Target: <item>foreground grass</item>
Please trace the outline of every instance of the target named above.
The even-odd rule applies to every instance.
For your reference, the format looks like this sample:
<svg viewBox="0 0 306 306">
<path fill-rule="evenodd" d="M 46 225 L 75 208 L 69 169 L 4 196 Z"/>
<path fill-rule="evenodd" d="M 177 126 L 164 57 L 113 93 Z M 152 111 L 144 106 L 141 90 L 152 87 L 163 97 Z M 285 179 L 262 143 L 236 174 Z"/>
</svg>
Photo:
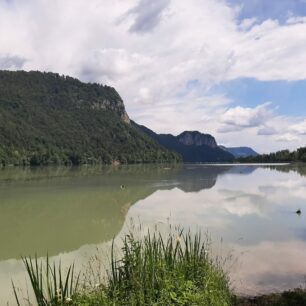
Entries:
<svg viewBox="0 0 306 306">
<path fill-rule="evenodd" d="M 190 306 L 194 305 L 225 306 L 229 305 L 242 306 L 299 306 L 306 305 L 306 290 L 298 289 L 286 292 L 253 297 L 238 297 L 233 294 L 230 289 L 228 276 L 223 270 L 220 264 L 209 256 L 207 242 L 202 240 L 201 235 L 183 234 L 181 230 L 177 235 L 170 235 L 164 239 L 160 233 L 148 234 L 142 239 L 137 239 L 131 234 L 124 237 L 121 255 L 119 260 L 115 257 L 114 244 L 112 247 L 110 269 L 107 273 L 107 277 L 104 283 L 94 286 L 85 286 L 81 284 L 79 275 L 75 275 L 73 265 L 63 272 L 61 265 L 50 264 L 48 256 L 43 263 L 37 259 L 25 258 L 23 259 L 35 297 L 36 301 L 32 302 L 27 298 L 21 298 L 13 283 L 13 288 L 17 305 L 59 306 L 68 305 L 74 306 L 78 305 L 83 306 L 111 306 L 173 305 Z"/>
<path fill-rule="evenodd" d="M 24 261 L 29 275 L 36 299 L 37 305 L 42 306 L 77 305 L 102 305 L 130 306 L 153 305 L 157 306 L 162 305 L 207 305 L 224 306 L 233 304 L 233 297 L 230 290 L 228 277 L 220 265 L 209 256 L 206 247 L 206 243 L 202 239 L 200 234 L 191 235 L 190 233 L 185 234 L 181 231 L 176 235 L 170 235 L 164 239 L 160 233 L 148 234 L 142 239 L 135 239 L 132 234 L 126 235 L 123 242 L 122 253 L 120 260 L 116 259 L 114 248 L 112 248 L 111 267 L 107 274 L 107 281 L 95 288 L 88 288 L 82 290 L 78 281 L 78 277 L 73 276 L 73 266 L 64 275 L 59 267 L 51 266 L 47 258 L 45 267 L 35 259 L 25 258 Z M 17 292 L 14 290 L 17 303 L 21 305 Z"/>
</svg>

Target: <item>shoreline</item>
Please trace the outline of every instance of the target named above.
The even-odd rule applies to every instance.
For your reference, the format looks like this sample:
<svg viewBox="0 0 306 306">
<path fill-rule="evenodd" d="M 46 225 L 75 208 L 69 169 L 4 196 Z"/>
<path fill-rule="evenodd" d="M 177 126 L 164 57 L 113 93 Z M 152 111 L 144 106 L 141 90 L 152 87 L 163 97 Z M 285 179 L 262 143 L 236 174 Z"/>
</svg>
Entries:
<svg viewBox="0 0 306 306">
<path fill-rule="evenodd" d="M 235 296 L 236 300 L 234 304 L 236 306 L 286 306 L 290 305 L 295 306 L 301 306 L 306 305 L 306 289 L 298 288 L 294 288 L 296 289 L 287 290 L 280 292 L 259 295 L 257 296 Z"/>
<path fill-rule="evenodd" d="M 99 163 L 69 164 L 53 164 L 31 165 L 24 165 L 12 164 L 0 165 L 0 170 L 10 168 L 28 169 L 51 168 L 65 168 L 88 167 L 108 167 L 110 166 L 115 168 L 124 166 L 155 165 L 182 165 L 205 166 L 275 166 L 298 165 L 302 165 L 306 164 L 302 162 L 271 162 L 267 163 L 257 162 L 259 163 L 253 162 L 232 162 L 234 163 L 226 162 L 222 163 L 218 162 L 149 162 L 147 163 L 115 163 L 107 164 L 103 163 Z"/>
</svg>

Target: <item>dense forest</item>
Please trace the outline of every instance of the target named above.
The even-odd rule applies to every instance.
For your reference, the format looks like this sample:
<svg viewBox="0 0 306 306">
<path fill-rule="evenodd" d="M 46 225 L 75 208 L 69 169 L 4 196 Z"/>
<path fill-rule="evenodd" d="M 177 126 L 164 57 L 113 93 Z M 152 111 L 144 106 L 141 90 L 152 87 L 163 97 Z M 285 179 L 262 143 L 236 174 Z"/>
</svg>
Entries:
<svg viewBox="0 0 306 306">
<path fill-rule="evenodd" d="M 254 156 L 252 156 L 241 158 L 236 159 L 236 161 L 241 162 L 248 162 L 265 163 L 286 162 L 306 162 L 306 147 L 302 147 L 294 151 L 284 150 L 273 153 Z"/>
<path fill-rule="evenodd" d="M 180 160 L 180 156 L 162 147 L 144 133 L 130 124 L 122 99 L 114 88 L 97 84 L 85 84 L 74 78 L 59 75 L 54 73 L 0 71 L 0 164 L 5 165 L 11 164 L 19 165 L 81 164 L 90 163 L 101 163 L 110 164 L 115 162 L 125 163 L 167 162 Z"/>
</svg>

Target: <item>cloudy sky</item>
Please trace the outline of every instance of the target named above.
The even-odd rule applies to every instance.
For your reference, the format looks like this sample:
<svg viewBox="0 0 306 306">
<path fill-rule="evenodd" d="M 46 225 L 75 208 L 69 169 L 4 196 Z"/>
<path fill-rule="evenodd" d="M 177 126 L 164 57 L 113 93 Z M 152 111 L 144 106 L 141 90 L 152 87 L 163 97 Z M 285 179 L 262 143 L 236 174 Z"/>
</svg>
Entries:
<svg viewBox="0 0 306 306">
<path fill-rule="evenodd" d="M 123 98 L 130 118 L 158 132 L 169 132 L 177 134 L 184 130 L 197 130 L 213 134 L 221 145 L 250 145 L 260 152 L 273 151 L 284 148 L 292 149 L 306 144 L 306 0 L 101 0 L 0 0 L 0 69 L 52 71 L 73 76 L 85 81 L 98 82 L 114 86 Z"/>
</svg>

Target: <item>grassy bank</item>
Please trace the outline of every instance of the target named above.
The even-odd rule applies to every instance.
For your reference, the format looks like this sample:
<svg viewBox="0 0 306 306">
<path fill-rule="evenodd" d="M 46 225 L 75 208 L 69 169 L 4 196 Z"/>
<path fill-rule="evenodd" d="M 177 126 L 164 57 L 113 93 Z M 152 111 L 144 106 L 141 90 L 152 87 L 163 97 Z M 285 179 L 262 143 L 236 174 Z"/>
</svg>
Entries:
<svg viewBox="0 0 306 306">
<path fill-rule="evenodd" d="M 48 259 L 42 263 L 36 259 L 24 258 L 24 262 L 35 294 L 37 304 L 41 306 L 76 305 L 116 305 L 120 306 L 133 305 L 212 305 L 221 306 L 232 305 L 233 299 L 230 289 L 228 277 L 219 264 L 209 256 L 206 242 L 202 239 L 200 234 L 192 235 L 188 233 L 179 232 L 164 238 L 158 233 L 144 235 L 144 239 L 137 239 L 131 234 L 125 236 L 119 260 L 113 246 L 110 269 L 106 272 L 107 277 L 104 283 L 98 285 L 93 288 L 82 285 L 72 266 L 67 271 L 63 272 L 60 266 L 51 265 Z M 14 290 L 18 305 L 24 305 L 25 300 L 18 296 L 18 291 Z"/>
<path fill-rule="evenodd" d="M 67 305 L 94 306 L 134 306 L 151 305 L 158 306 L 171 305 L 190 306 L 194 305 L 225 306 L 229 305 L 238 306 L 299 306 L 306 305 L 306 291 L 301 289 L 281 293 L 252 297 L 236 297 L 230 287 L 228 275 L 224 271 L 218 261 L 210 256 L 207 241 L 198 234 L 193 235 L 189 233 L 185 234 L 181 231 L 164 238 L 160 233 L 148 234 L 141 239 L 136 239 L 131 233 L 124 237 L 121 253 L 116 252 L 114 244 L 112 246 L 109 270 L 105 271 L 106 278 L 100 277 L 106 281 L 93 285 L 86 284 L 80 280 L 80 275 L 76 275 L 73 265 L 66 269 L 62 269 L 61 265 L 51 264 L 48 257 L 42 262 L 37 259 L 25 258 L 23 259 L 36 300 L 34 304 L 27 298 L 23 298 L 13 284 L 13 288 L 17 304 L 22 305 L 59 306 Z"/>
</svg>

